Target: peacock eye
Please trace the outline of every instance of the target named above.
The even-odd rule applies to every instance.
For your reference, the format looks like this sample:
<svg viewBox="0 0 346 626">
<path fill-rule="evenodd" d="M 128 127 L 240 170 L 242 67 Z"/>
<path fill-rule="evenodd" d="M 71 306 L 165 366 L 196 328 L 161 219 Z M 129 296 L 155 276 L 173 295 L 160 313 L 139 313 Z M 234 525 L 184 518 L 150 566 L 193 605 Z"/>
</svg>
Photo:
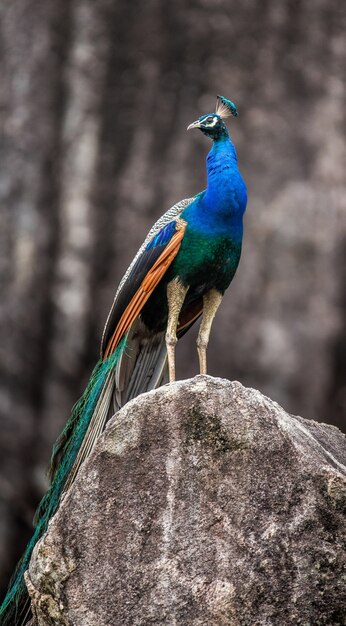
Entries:
<svg viewBox="0 0 346 626">
<path fill-rule="evenodd" d="M 205 119 L 204 123 L 209 126 L 215 126 L 217 122 L 218 121 L 216 117 L 212 116 L 209 116 L 209 117 Z"/>
</svg>

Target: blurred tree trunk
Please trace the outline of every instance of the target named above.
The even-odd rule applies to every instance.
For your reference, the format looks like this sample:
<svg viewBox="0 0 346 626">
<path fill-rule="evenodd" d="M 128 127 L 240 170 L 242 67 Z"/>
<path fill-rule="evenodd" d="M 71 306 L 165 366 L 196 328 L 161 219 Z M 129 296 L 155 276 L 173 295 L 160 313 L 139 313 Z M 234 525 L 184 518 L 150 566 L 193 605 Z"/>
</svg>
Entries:
<svg viewBox="0 0 346 626">
<path fill-rule="evenodd" d="M 345 52 L 341 0 L 235 3 L 228 0 L 162 3 L 155 0 L 139 3 L 111 0 L 6 0 L 2 3 L 0 40 L 2 88 L 0 118 L 2 126 L 0 188 L 1 206 L 0 401 L 2 432 L 0 443 L 0 573 L 4 584 L 29 535 L 33 511 L 45 487 L 43 469 L 47 464 L 52 445 L 97 358 L 102 327 L 118 281 L 154 219 L 173 203 L 204 188 L 204 159 L 208 146 L 203 136 L 185 134 L 187 124 L 213 107 L 216 92 L 235 99 L 240 110 L 239 121 L 230 123 L 250 196 L 242 263 L 214 330 L 210 352 L 210 371 L 258 387 L 292 411 L 341 425 L 346 412 L 346 374 L 344 276 L 340 269 L 345 262 L 344 244 L 346 233 L 344 173 L 345 169 L 343 60 Z M 193 331 L 180 348 L 179 374 L 192 376 L 197 370 Z"/>
</svg>

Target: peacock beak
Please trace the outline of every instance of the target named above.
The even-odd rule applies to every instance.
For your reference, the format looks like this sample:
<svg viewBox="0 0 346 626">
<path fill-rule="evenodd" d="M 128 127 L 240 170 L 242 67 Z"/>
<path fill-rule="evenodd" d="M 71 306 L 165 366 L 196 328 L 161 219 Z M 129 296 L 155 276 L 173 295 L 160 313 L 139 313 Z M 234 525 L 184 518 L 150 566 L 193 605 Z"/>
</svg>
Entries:
<svg viewBox="0 0 346 626">
<path fill-rule="evenodd" d="M 201 126 L 201 125 L 199 121 L 200 120 L 196 120 L 196 121 L 190 124 L 187 128 L 187 130 L 189 130 L 195 128 L 200 128 Z"/>
</svg>

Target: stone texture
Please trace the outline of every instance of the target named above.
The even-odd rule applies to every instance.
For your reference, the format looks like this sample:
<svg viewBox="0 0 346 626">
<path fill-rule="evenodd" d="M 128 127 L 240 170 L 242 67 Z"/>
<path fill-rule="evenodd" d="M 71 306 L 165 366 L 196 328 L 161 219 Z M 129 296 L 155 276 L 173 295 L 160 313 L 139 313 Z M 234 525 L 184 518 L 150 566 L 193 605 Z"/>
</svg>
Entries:
<svg viewBox="0 0 346 626">
<path fill-rule="evenodd" d="M 141 626 L 154 624 L 172 626 L 267 626 L 271 625 L 332 626 L 346 624 L 346 437 L 334 427 L 288 415 L 282 408 L 255 390 L 245 388 L 237 382 L 199 376 L 143 395 L 125 406 L 111 421 L 34 553 L 27 579 L 38 625 L 101 626 Z"/>
</svg>

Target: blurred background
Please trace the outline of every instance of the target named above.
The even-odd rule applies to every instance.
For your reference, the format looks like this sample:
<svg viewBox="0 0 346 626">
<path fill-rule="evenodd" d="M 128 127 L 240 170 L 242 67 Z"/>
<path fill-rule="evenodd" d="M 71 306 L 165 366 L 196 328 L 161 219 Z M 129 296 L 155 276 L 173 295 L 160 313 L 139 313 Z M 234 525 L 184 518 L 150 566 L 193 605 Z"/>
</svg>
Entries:
<svg viewBox="0 0 346 626">
<path fill-rule="evenodd" d="M 46 487 L 45 470 L 52 446 L 97 359 L 102 330 L 117 284 L 154 220 L 177 201 L 195 194 L 205 186 L 205 157 L 211 145 L 200 132 L 186 133 L 186 126 L 202 114 L 213 111 L 218 92 L 235 101 L 241 114 L 229 124 L 249 193 L 242 261 L 214 325 L 209 353 L 209 372 L 256 387 L 294 413 L 346 428 L 346 314 L 345 71 L 346 63 L 345 6 L 343 0 L 192 0 L 130 2 L 123 0 L 3 0 L 0 10 L 1 132 L 0 319 L 0 577 L 3 587 L 31 532 L 33 511 Z M 194 328 L 181 342 L 178 353 L 178 377 L 190 377 L 198 372 Z"/>
</svg>

